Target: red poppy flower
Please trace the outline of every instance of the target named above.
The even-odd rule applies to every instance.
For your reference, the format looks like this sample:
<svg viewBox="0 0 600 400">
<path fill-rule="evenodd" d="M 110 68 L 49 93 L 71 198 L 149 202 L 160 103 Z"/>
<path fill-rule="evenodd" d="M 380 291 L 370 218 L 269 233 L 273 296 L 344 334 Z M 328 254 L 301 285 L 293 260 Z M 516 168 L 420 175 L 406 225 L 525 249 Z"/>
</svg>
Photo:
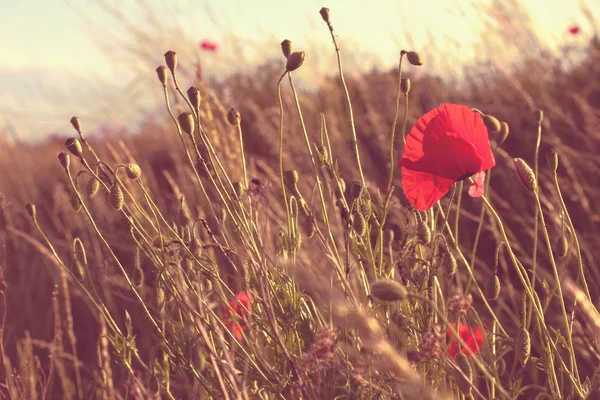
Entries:
<svg viewBox="0 0 600 400">
<path fill-rule="evenodd" d="M 469 349 L 475 354 L 479 354 L 481 348 L 485 340 L 483 328 L 479 327 L 473 330 L 467 325 L 459 322 L 458 333 L 459 337 L 463 340 Z M 448 328 L 446 334 L 451 343 L 447 350 L 449 355 L 454 359 L 455 359 L 459 351 L 459 342 L 454 337 L 452 331 L 456 326 L 455 322 L 451 324 L 452 329 Z M 460 351 L 468 356 L 469 354 L 468 350 L 465 347 L 461 346 Z"/>
<path fill-rule="evenodd" d="M 484 194 L 485 184 L 485 178 L 486 174 L 484 171 L 480 171 L 473 176 L 474 183 L 473 183 L 468 192 L 471 197 L 480 197 Z"/>
<path fill-rule="evenodd" d="M 243 337 L 242 332 L 246 330 L 247 326 L 245 322 L 247 319 L 247 315 L 252 312 L 252 308 L 253 296 L 251 291 L 242 291 L 237 294 L 235 298 L 231 299 L 228 304 L 230 308 L 226 308 L 223 312 L 223 318 L 226 327 L 238 340 L 242 340 Z M 232 316 L 231 310 L 235 312 L 236 316 Z"/>
<path fill-rule="evenodd" d="M 207 51 L 214 52 L 218 50 L 218 44 L 215 42 L 208 40 L 204 40 L 200 42 L 200 48 L 203 50 Z"/>
<path fill-rule="evenodd" d="M 454 183 L 495 166 L 495 160 L 489 143 L 488 132 L 480 115 L 466 106 L 446 103 L 421 116 L 407 137 L 403 156 L 399 163 L 402 170 L 402 183 L 404 194 L 413 207 L 422 211 L 429 209 L 448 192 Z"/>
<path fill-rule="evenodd" d="M 579 34 L 581 29 L 580 28 L 578 25 L 572 25 L 568 28 L 568 32 L 572 35 L 576 35 Z"/>
</svg>

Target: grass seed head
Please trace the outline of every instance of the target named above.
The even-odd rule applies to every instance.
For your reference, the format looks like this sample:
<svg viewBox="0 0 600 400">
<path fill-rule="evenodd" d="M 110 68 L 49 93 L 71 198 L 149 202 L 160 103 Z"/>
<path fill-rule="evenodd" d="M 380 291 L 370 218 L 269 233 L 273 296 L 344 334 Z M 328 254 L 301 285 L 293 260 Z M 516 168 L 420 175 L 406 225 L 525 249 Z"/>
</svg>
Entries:
<svg viewBox="0 0 600 400">
<path fill-rule="evenodd" d="M 489 131 L 495 133 L 500 132 L 501 128 L 501 124 L 499 120 L 493 116 L 488 114 L 487 114 L 483 116 L 483 121 L 488 130 Z"/>
<path fill-rule="evenodd" d="M 67 170 L 69 169 L 70 165 L 70 155 L 66 152 L 63 151 L 58 154 L 58 157 L 59 161 L 64 169 Z"/>
<path fill-rule="evenodd" d="M 533 193 L 537 190 L 537 181 L 534 174 L 533 170 L 529 166 L 523 159 L 519 158 L 515 158 L 514 161 L 517 174 L 519 179 L 525 188 L 529 191 Z"/>
<path fill-rule="evenodd" d="M 362 236 L 361 237 L 365 235 L 367 230 L 367 224 L 364 217 L 359 213 L 355 213 L 354 215 L 353 213 L 352 223 L 352 227 L 358 236 Z"/>
<path fill-rule="evenodd" d="M 292 42 L 289 40 L 285 39 L 285 40 L 281 42 L 281 47 L 283 55 L 287 58 L 289 57 L 292 52 Z"/>
<path fill-rule="evenodd" d="M 161 65 L 162 66 L 157 67 L 156 72 L 159 80 L 163 86 L 164 87 L 166 87 L 166 84 L 168 75 L 168 71 L 166 67 Z"/>
<path fill-rule="evenodd" d="M 178 122 L 183 132 L 189 135 L 192 135 L 194 131 L 194 119 L 192 114 L 188 112 L 184 112 L 180 114 L 178 118 Z"/>
<path fill-rule="evenodd" d="M 401 80 L 400 87 L 402 92 L 407 95 L 410 91 L 411 87 L 411 83 L 409 78 L 404 78 L 402 79 Z"/>
<path fill-rule="evenodd" d="M 408 60 L 411 65 L 416 66 L 421 66 L 423 63 L 422 59 L 419 53 L 418 53 L 414 51 L 408 51 L 406 54 Z"/>
<path fill-rule="evenodd" d="M 74 128 L 78 133 L 81 133 L 81 125 L 79 117 L 75 116 L 73 116 L 70 121 L 70 122 Z"/>
<path fill-rule="evenodd" d="M 427 224 L 421 218 L 417 223 L 417 235 L 419 243 L 423 244 L 427 244 L 431 242 L 431 235 L 432 237 L 431 231 Z"/>
<path fill-rule="evenodd" d="M 174 72 L 177 67 L 178 60 L 176 51 L 168 50 L 164 55 L 167 66 L 172 73 L 174 73 Z"/>
<path fill-rule="evenodd" d="M 383 279 L 372 282 L 370 286 L 370 294 L 375 298 L 379 300 L 386 301 L 397 301 L 402 300 L 406 298 L 408 294 L 406 287 L 400 283 L 394 280 L 386 279 Z"/>
<path fill-rule="evenodd" d="M 441 263 L 442 268 L 443 268 L 448 276 L 451 276 L 455 274 L 457 269 L 457 261 L 455 257 L 450 250 L 446 248 L 442 256 Z"/>
<path fill-rule="evenodd" d="M 291 72 L 301 67 L 305 59 L 305 52 L 303 51 L 298 51 L 300 52 L 295 52 L 291 53 L 287 59 L 286 67 L 286 71 Z"/>
<path fill-rule="evenodd" d="M 65 145 L 67 149 L 70 152 L 77 157 L 82 157 L 83 155 L 83 150 L 80 142 L 77 138 L 73 137 L 66 140 Z"/>
<path fill-rule="evenodd" d="M 229 123 L 233 126 L 237 126 L 241 121 L 241 116 L 240 114 L 235 107 L 231 107 L 228 112 L 227 115 L 227 119 Z"/>
<path fill-rule="evenodd" d="M 139 289 L 143 286 L 144 282 L 144 274 L 143 270 L 139 267 L 136 267 L 133 272 L 132 281 L 135 287 Z"/>
</svg>

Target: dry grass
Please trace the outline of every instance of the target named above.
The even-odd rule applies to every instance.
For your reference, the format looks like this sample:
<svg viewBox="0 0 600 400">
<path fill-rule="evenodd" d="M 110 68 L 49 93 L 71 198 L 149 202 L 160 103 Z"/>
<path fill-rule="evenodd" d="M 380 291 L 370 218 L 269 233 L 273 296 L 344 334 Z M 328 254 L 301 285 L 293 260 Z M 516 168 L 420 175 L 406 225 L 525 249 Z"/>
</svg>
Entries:
<svg viewBox="0 0 600 400">
<path fill-rule="evenodd" d="M 524 59 L 512 71 L 494 61 L 468 69 L 465 82 L 418 74 L 407 99 L 401 95 L 393 167 L 401 155 L 403 117 L 409 129 L 421 114 L 444 102 L 467 104 L 510 124 L 510 135 L 501 145 L 497 136 L 490 137 L 497 163 L 486 191 L 487 208 L 480 199 L 447 197 L 431 212 L 416 214 L 408 208 L 397 176 L 389 205 L 380 194 L 389 176 L 390 129 L 394 122 L 398 71 L 374 72 L 346 80 L 352 104 L 357 142 L 367 190 L 353 199 L 360 176 L 352 140 L 352 124 L 344 88 L 338 76 L 325 78 L 317 91 L 300 91 L 298 103 L 287 76 L 281 82 L 281 113 L 275 84 L 283 72 L 281 62 L 267 62 L 247 76 L 240 73 L 221 83 L 202 80 L 201 65 L 181 65 L 188 73 L 177 78 L 184 92 L 190 84 L 199 88 L 202 98 L 193 135 L 181 134 L 182 122 L 148 120 L 137 130 L 87 137 L 83 122 L 83 158 L 71 154 L 68 175 L 55 156 L 64 149 L 64 139 L 51 139 L 42 144 L 11 143 L 0 149 L 0 186 L 3 197 L 0 216 L 1 392 L 5 398 L 178 398 L 494 398 L 596 398 L 599 394 L 598 300 L 600 296 L 598 199 L 600 135 L 600 40 L 591 40 L 581 61 L 541 53 Z M 448 325 L 457 321 L 486 327 L 485 343 L 480 354 L 454 360 L 446 354 Z M 515 177 L 513 158 L 523 158 L 534 167 L 539 156 L 539 197 L 545 223 L 535 233 L 536 202 Z M 371 294 L 374 281 L 397 280 L 403 300 L 383 303 Z M 165 88 L 174 117 L 192 111 L 169 77 Z M 483 294 L 495 270 L 500 278 L 500 293 L 495 301 Z M 556 181 L 543 156 L 552 148 L 560 155 Z M 250 311 L 230 299 L 245 289 L 255 296 Z M 279 160 L 285 170 L 297 170 L 298 185 L 282 185 Z M 89 200 L 85 188 L 92 173 L 102 181 L 98 194 Z M 448 250 L 458 261 L 458 270 L 449 276 L 436 269 L 446 266 Z M 358 206 L 366 232 L 342 210 Z M 237 313 L 248 319 L 233 321 L 247 327 L 238 338 L 228 319 Z M 72 205 L 74 178 L 85 207 L 76 212 Z M 240 125 L 228 123 L 228 109 L 233 104 L 243 117 Z M 539 150 L 535 149 L 539 129 L 533 110 L 544 110 Z M 125 167 L 132 163 L 140 166 L 142 177 L 130 180 Z M 242 132 L 248 184 L 243 169 L 238 133 Z M 507 7 L 497 12 L 496 21 L 521 10 Z M 403 76 L 413 78 L 416 67 L 403 61 Z M 86 259 L 73 250 L 76 237 L 84 244 Z M 434 240 L 418 237 L 425 224 Z M 114 204 L 118 189 L 124 192 L 124 204 Z M 25 204 L 36 204 L 35 220 L 31 218 Z M 523 345 L 523 329 L 530 337 L 530 351 Z M 528 50 L 540 44 L 529 34 Z M 567 251 L 560 249 L 560 237 L 567 238 Z M 448 230 L 441 224 L 449 209 Z M 548 233 L 554 258 L 545 243 Z M 210 172 L 197 159 L 205 157 Z M 511 30 L 517 36 L 527 25 Z M 408 98 L 408 114 L 401 113 Z M 324 146 L 327 157 L 317 157 Z"/>
</svg>

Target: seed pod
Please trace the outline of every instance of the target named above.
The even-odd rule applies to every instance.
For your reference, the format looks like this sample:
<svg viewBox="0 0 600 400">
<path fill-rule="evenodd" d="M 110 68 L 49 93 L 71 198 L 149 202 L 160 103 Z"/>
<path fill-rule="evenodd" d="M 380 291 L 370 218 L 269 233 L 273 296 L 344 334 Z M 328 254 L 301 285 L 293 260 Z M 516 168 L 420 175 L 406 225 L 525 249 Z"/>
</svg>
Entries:
<svg viewBox="0 0 600 400">
<path fill-rule="evenodd" d="M 299 180 L 299 176 L 297 171 L 295 170 L 289 170 L 284 172 L 284 182 L 289 189 L 294 191 Z"/>
<path fill-rule="evenodd" d="M 69 169 L 70 163 L 70 155 L 66 152 L 63 151 L 58 154 L 58 157 L 59 161 L 64 169 L 67 170 Z"/>
<path fill-rule="evenodd" d="M 172 73 L 174 72 L 177 66 L 178 59 L 177 57 L 177 53 L 171 50 L 168 50 L 164 55 L 167 66 Z"/>
<path fill-rule="evenodd" d="M 82 206 L 81 200 L 77 194 L 78 193 L 72 193 L 70 200 L 71 205 L 74 211 L 75 210 L 77 212 L 81 210 Z"/>
<path fill-rule="evenodd" d="M 286 71 L 291 72 L 299 68 L 303 63 L 305 58 L 305 54 L 304 50 L 299 52 L 295 52 L 291 53 L 287 59 L 286 67 Z"/>
<path fill-rule="evenodd" d="M 122 190 L 119 185 L 116 179 L 110 191 L 108 196 L 109 204 L 115 211 L 119 211 L 122 209 L 124 202 L 124 196 Z"/>
<path fill-rule="evenodd" d="M 179 125 L 185 134 L 192 135 L 194 131 L 194 119 L 192 114 L 188 112 L 184 112 L 179 115 L 178 120 Z"/>
<path fill-rule="evenodd" d="M 73 273 L 75 276 L 79 281 L 83 281 L 85 278 L 85 269 L 83 265 L 80 262 L 76 261 L 74 267 Z"/>
<path fill-rule="evenodd" d="M 569 250 L 569 246 L 567 238 L 563 235 L 561 235 L 557 240 L 555 244 L 555 249 L 556 253 L 559 258 L 565 258 L 568 254 Z"/>
<path fill-rule="evenodd" d="M 234 182 L 233 183 L 233 188 L 236 195 L 239 198 L 243 195 L 244 189 L 242 182 L 236 181 Z"/>
<path fill-rule="evenodd" d="M 498 297 L 500 293 L 501 287 L 501 283 L 499 278 L 497 274 L 495 274 L 491 277 L 490 277 L 486 283 L 485 288 L 485 293 L 488 300 L 496 300 Z"/>
<path fill-rule="evenodd" d="M 420 244 L 427 244 L 431 242 L 431 231 L 430 229 L 425 222 L 421 219 L 417 222 L 417 234 L 418 240 Z"/>
<path fill-rule="evenodd" d="M 129 163 L 126 167 L 126 174 L 130 180 L 136 180 L 140 178 L 142 172 L 141 169 L 138 164 L 133 163 Z"/>
<path fill-rule="evenodd" d="M 506 140 L 509 134 L 510 130 L 508 123 L 504 121 L 503 120 L 500 124 L 499 139 L 498 144 L 503 144 Z"/>
<path fill-rule="evenodd" d="M 315 218 L 313 214 L 310 214 L 304 219 L 303 228 L 305 234 L 309 239 L 313 237 L 314 237 L 316 230 L 316 225 Z"/>
<path fill-rule="evenodd" d="M 353 216 L 352 222 L 352 226 L 357 235 L 362 237 L 366 234 L 367 228 L 367 224 L 364 217 L 360 214 L 356 212 Z"/>
<path fill-rule="evenodd" d="M 411 83 L 409 78 L 405 78 L 401 79 L 400 87 L 401 91 L 405 94 L 408 94 L 410 91 L 411 87 Z"/>
<path fill-rule="evenodd" d="M 323 20 L 328 24 L 330 24 L 330 9 L 326 7 L 322 7 L 319 12 Z"/>
<path fill-rule="evenodd" d="M 529 359 L 531 350 L 531 340 L 529 332 L 526 329 L 522 328 L 519 332 L 515 342 L 515 346 L 516 356 L 523 367 Z"/>
<path fill-rule="evenodd" d="M 237 126 L 241 121 L 241 116 L 240 114 L 235 107 L 231 107 L 227 115 L 228 122 L 233 126 Z"/>
<path fill-rule="evenodd" d="M 501 125 L 498 119 L 493 116 L 488 114 L 483 116 L 483 121 L 485 126 L 487 127 L 488 131 L 496 133 L 500 131 L 501 127 Z"/>
<path fill-rule="evenodd" d="M 156 70 L 157 75 L 159 80 L 164 87 L 166 87 L 166 83 L 168 75 L 168 73 L 167 68 L 163 66 L 159 66 Z"/>
<path fill-rule="evenodd" d="M 447 249 L 445 249 L 447 250 L 443 253 L 441 261 L 441 265 L 445 271 L 447 275 L 451 276 L 455 274 L 457 269 L 457 263 L 456 259 L 452 253 Z"/>
<path fill-rule="evenodd" d="M 194 86 L 191 86 L 187 91 L 188 97 L 190 102 L 195 110 L 198 111 L 200 106 L 201 97 L 200 92 L 198 88 Z"/>
<path fill-rule="evenodd" d="M 286 39 L 287 40 L 282 41 L 281 43 L 281 47 L 283 54 L 287 59 L 289 56 L 292 52 L 292 43 L 291 41 Z"/>
<path fill-rule="evenodd" d="M 80 142 L 77 138 L 73 137 L 66 140 L 65 145 L 67 149 L 68 150 L 74 155 L 81 158 L 83 155 L 83 150 Z"/>
<path fill-rule="evenodd" d="M 423 63 L 420 54 L 414 51 L 410 51 L 406 53 L 407 58 L 410 64 L 414 66 L 421 66 Z"/>
<path fill-rule="evenodd" d="M 553 173 L 557 173 L 558 163 L 558 155 L 556 151 L 552 150 L 546 154 L 546 158 L 548 166 Z"/>
<path fill-rule="evenodd" d="M 25 207 L 25 208 L 27 212 L 34 221 L 36 220 L 36 208 L 35 204 L 29 203 L 27 203 Z"/>
<path fill-rule="evenodd" d="M 87 197 L 91 199 L 92 198 L 98 193 L 100 187 L 100 183 L 99 180 L 92 176 L 87 183 L 86 188 Z"/>
<path fill-rule="evenodd" d="M 136 267 L 133 272 L 132 280 L 135 287 L 137 288 L 141 288 L 144 284 L 144 282 L 145 278 L 144 273 L 141 267 Z"/>
<path fill-rule="evenodd" d="M 406 298 L 408 294 L 406 287 L 400 283 L 396 281 L 388 279 L 383 279 L 372 282 L 370 286 L 370 294 L 375 298 L 379 300 L 386 301 L 395 301 L 402 300 Z"/>
<path fill-rule="evenodd" d="M 458 368 L 460 371 L 455 371 L 455 382 L 459 388 L 464 394 L 469 395 L 472 390 L 473 371 L 469 360 L 465 353 L 459 352 L 457 355 L 455 360 Z"/>
<path fill-rule="evenodd" d="M 519 179 L 525 188 L 529 191 L 533 193 L 537 190 L 537 181 L 533 171 L 532 170 L 523 159 L 519 158 L 515 158 L 514 161 L 517 174 Z"/>
<path fill-rule="evenodd" d="M 78 133 L 81 133 L 81 123 L 79 117 L 75 116 L 73 116 L 70 120 L 70 122 L 74 128 Z"/>
</svg>

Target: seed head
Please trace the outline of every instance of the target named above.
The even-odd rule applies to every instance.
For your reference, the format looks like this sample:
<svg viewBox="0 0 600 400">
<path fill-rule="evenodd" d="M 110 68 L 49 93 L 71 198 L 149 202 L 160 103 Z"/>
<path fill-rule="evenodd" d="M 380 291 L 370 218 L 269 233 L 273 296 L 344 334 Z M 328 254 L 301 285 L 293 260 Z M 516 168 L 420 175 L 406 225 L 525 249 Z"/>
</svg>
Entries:
<svg viewBox="0 0 600 400">
<path fill-rule="evenodd" d="M 71 196 L 70 202 L 73 209 L 74 210 L 77 212 L 81 210 L 82 206 L 81 200 L 80 199 L 77 193 L 74 192 Z"/>
<path fill-rule="evenodd" d="M 73 137 L 66 140 L 65 144 L 66 148 L 74 155 L 81 158 L 83 155 L 83 150 L 80 142 L 77 138 Z"/>
<path fill-rule="evenodd" d="M 141 267 L 136 267 L 133 273 L 132 280 L 136 288 L 140 288 L 143 286 L 144 282 L 144 273 Z"/>
<path fill-rule="evenodd" d="M 233 188 L 236 195 L 239 199 L 243 194 L 244 190 L 244 187 L 242 183 L 238 181 L 234 181 L 236 182 L 233 182 Z"/>
<path fill-rule="evenodd" d="M 401 81 L 400 86 L 401 90 L 404 94 L 408 94 L 410 91 L 411 87 L 411 83 L 409 78 L 402 78 Z"/>
<path fill-rule="evenodd" d="M 363 236 L 366 234 L 367 228 L 367 224 L 364 217 L 359 213 L 355 213 L 353 216 L 352 223 L 352 227 L 358 236 Z"/>
<path fill-rule="evenodd" d="M 509 130 L 510 131 L 508 123 L 504 121 L 503 120 L 500 124 L 499 138 L 499 142 L 497 143 L 501 144 L 505 142 L 509 134 Z"/>
<path fill-rule="evenodd" d="M 473 300 L 472 295 L 468 294 L 470 295 L 464 296 L 460 295 L 456 295 L 452 297 L 448 300 L 447 307 L 448 311 L 458 316 L 466 316 L 467 311 L 472 305 Z"/>
<path fill-rule="evenodd" d="M 360 197 L 362 193 L 364 188 L 363 184 L 359 181 L 353 181 L 350 185 L 349 196 L 350 194 L 350 202 L 352 202 Z"/>
<path fill-rule="evenodd" d="M 421 66 L 423 63 L 420 54 L 414 51 L 410 51 L 406 53 L 407 58 L 410 64 L 414 66 Z"/>
<path fill-rule="evenodd" d="M 65 170 L 68 170 L 70 165 L 70 155 L 66 152 L 63 151 L 58 154 L 58 158 L 62 166 Z"/>
<path fill-rule="evenodd" d="M 195 86 L 191 86 L 187 91 L 188 97 L 194 109 L 197 111 L 199 110 L 201 98 L 199 89 Z"/>
<path fill-rule="evenodd" d="M 76 261 L 74 267 L 73 273 L 75 276 L 80 282 L 84 280 L 85 278 L 85 269 L 83 265 L 79 262 Z"/>
<path fill-rule="evenodd" d="M 501 283 L 499 278 L 497 274 L 495 274 L 491 277 L 490 277 L 486 283 L 485 288 L 485 293 L 488 300 L 496 300 L 499 296 L 501 288 Z"/>
<path fill-rule="evenodd" d="M 557 240 L 555 244 L 555 251 L 558 257 L 561 258 L 565 258 L 568 254 L 569 250 L 569 246 L 567 238 L 563 235 L 561 235 Z"/>
<path fill-rule="evenodd" d="M 495 133 L 499 132 L 501 128 L 501 124 L 498 119 L 491 115 L 488 114 L 483 116 L 483 121 L 488 130 Z"/>
<path fill-rule="evenodd" d="M 237 126 L 241 121 L 241 116 L 240 114 L 235 107 L 231 107 L 227 115 L 228 122 L 233 126 Z"/>
<path fill-rule="evenodd" d="M 289 170 L 284 172 L 284 182 L 289 188 L 293 190 L 296 186 L 299 180 L 299 176 L 297 170 Z"/>
<path fill-rule="evenodd" d="M 119 184 L 117 179 L 112 187 L 109 193 L 108 198 L 110 206 L 116 211 L 120 211 L 122 209 L 124 201 L 124 196 L 121 188 Z"/>
<path fill-rule="evenodd" d="M 417 235 L 419 243 L 423 244 L 427 244 L 431 242 L 431 231 L 430 229 L 425 222 L 421 219 L 417 222 Z"/>
<path fill-rule="evenodd" d="M 173 74 L 177 66 L 177 61 L 178 61 L 177 57 L 177 53 L 171 50 L 168 50 L 164 55 L 167 66 Z"/>
<path fill-rule="evenodd" d="M 323 20 L 328 24 L 330 24 L 330 9 L 326 7 L 322 7 L 319 12 Z"/>
<path fill-rule="evenodd" d="M 168 75 L 168 71 L 166 67 L 164 66 L 159 66 L 156 70 L 157 75 L 159 80 L 164 87 L 166 87 L 166 84 Z"/>
<path fill-rule="evenodd" d="M 89 180 L 86 186 L 87 197 L 89 198 L 93 198 L 98 192 L 100 187 L 100 183 L 99 180 L 92 176 Z"/>
<path fill-rule="evenodd" d="M 188 226 L 191 222 L 191 218 L 189 213 L 185 205 L 185 200 L 184 196 L 180 196 L 180 206 L 178 216 L 178 224 L 183 227 Z"/>
<path fill-rule="evenodd" d="M 192 114 L 188 112 L 184 112 L 180 114 L 178 118 L 178 122 L 181 128 L 186 134 L 191 135 L 193 134 L 194 130 L 194 119 Z"/>
<path fill-rule="evenodd" d="M 287 40 L 282 41 L 281 43 L 281 47 L 283 54 L 287 59 L 289 56 L 292 52 L 292 43 L 291 41 L 286 39 Z"/>
<path fill-rule="evenodd" d="M 457 262 L 455 256 L 446 248 L 445 252 L 443 253 L 441 261 L 441 265 L 446 272 L 447 275 L 451 276 L 455 274 L 457 269 Z"/>
<path fill-rule="evenodd" d="M 36 218 L 36 208 L 35 204 L 29 203 L 27 203 L 25 207 L 25 208 L 27 212 L 34 221 Z"/>
<path fill-rule="evenodd" d="M 556 151 L 552 150 L 546 154 L 546 158 L 548 166 L 553 173 L 557 173 L 558 163 L 558 155 Z"/>
<path fill-rule="evenodd" d="M 81 133 L 81 125 L 79 117 L 75 116 L 73 116 L 70 121 L 75 130 L 79 133 Z"/>
<path fill-rule="evenodd" d="M 529 359 L 531 350 L 531 340 L 529 332 L 526 329 L 522 328 L 519 332 L 516 339 L 515 344 L 515 349 L 516 355 L 521 365 L 525 365 Z"/>
<path fill-rule="evenodd" d="M 408 294 L 406 287 L 400 283 L 394 280 L 386 279 L 383 279 L 372 282 L 370 286 L 370 294 L 375 298 L 384 301 L 395 301 L 402 300 L 406 298 Z"/>
<path fill-rule="evenodd" d="M 533 193 L 537 190 L 537 181 L 534 174 L 532 170 L 524 160 L 520 158 L 515 158 L 514 161 L 517 175 L 519 179 L 525 188 L 529 191 Z"/>
<path fill-rule="evenodd" d="M 314 237 L 316 230 L 316 225 L 315 218 L 313 214 L 310 214 L 304 219 L 303 228 L 305 234 L 309 239 L 313 237 Z"/>
<path fill-rule="evenodd" d="M 303 64 L 305 58 L 305 54 L 304 50 L 299 52 L 295 52 L 291 53 L 287 59 L 286 68 L 287 71 L 289 72 L 293 71 L 297 69 Z"/>
</svg>

